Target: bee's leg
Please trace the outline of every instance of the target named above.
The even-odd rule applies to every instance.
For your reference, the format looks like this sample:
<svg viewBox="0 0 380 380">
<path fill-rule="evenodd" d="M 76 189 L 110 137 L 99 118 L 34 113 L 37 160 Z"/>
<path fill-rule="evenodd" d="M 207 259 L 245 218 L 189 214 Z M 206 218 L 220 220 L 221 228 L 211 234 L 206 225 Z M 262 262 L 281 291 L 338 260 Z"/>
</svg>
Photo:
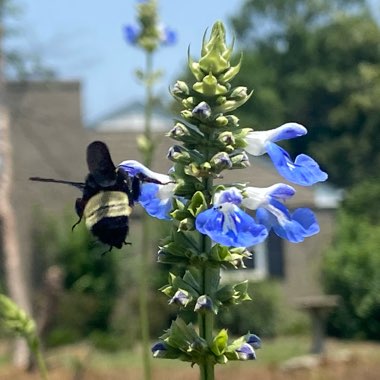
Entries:
<svg viewBox="0 0 380 380">
<path fill-rule="evenodd" d="M 136 176 L 132 178 L 132 189 L 131 187 L 133 201 L 137 201 L 141 193 L 140 179 Z"/>
<path fill-rule="evenodd" d="M 101 256 L 103 256 L 107 253 L 111 251 L 112 251 L 113 246 L 109 246 L 111 247 L 106 251 L 101 254 Z"/>
<path fill-rule="evenodd" d="M 72 226 L 71 230 L 73 231 L 75 227 L 79 224 L 80 224 L 80 223 L 82 219 L 82 217 L 80 217 L 78 221 Z"/>
<path fill-rule="evenodd" d="M 72 232 L 76 226 L 81 222 L 83 214 L 85 203 L 82 198 L 77 198 L 75 204 L 75 209 L 77 213 L 78 217 L 79 215 L 79 219 L 72 227 Z"/>
<path fill-rule="evenodd" d="M 127 245 L 132 245 L 132 243 L 130 242 L 124 241 L 124 244 Z"/>
</svg>

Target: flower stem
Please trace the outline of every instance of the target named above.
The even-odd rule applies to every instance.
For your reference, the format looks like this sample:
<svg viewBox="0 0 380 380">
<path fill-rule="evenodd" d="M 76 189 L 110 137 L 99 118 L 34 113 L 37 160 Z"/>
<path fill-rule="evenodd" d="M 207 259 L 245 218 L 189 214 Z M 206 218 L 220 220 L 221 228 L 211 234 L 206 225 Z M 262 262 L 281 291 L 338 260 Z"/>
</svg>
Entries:
<svg viewBox="0 0 380 380">
<path fill-rule="evenodd" d="M 142 237 L 141 252 L 140 259 L 141 257 L 139 294 L 139 307 L 141 331 L 142 349 L 142 359 L 144 376 L 144 380 L 151 380 L 151 370 L 149 332 L 148 300 L 148 296 L 149 286 L 146 274 L 150 272 L 150 249 L 151 251 L 150 239 L 148 239 L 150 227 L 147 215 L 144 215 L 142 222 Z"/>
<path fill-rule="evenodd" d="M 148 297 L 149 287 L 146 274 L 150 272 L 151 261 L 150 258 L 151 249 L 150 230 L 150 221 L 148 215 L 144 214 L 142 219 L 141 258 L 140 274 L 139 305 L 141 329 L 142 349 L 142 360 L 143 364 L 144 380 L 151 380 L 151 359 L 149 335 Z M 143 161 L 145 166 L 150 167 L 153 157 L 154 152 L 151 133 L 151 124 L 153 109 L 153 84 L 151 78 L 153 70 L 153 52 L 146 52 L 145 84 L 146 94 L 144 114 L 145 119 L 144 134 L 145 140 L 148 145 L 147 149 L 141 149 L 143 156 Z"/>
<path fill-rule="evenodd" d="M 199 336 L 205 339 L 209 347 L 211 347 L 213 340 L 214 318 L 214 312 L 210 310 L 199 314 Z M 211 268 L 207 261 L 203 264 L 202 276 L 203 294 L 211 296 L 215 290 L 214 288 L 212 272 L 215 268 Z M 204 362 L 200 364 L 200 380 L 214 380 L 214 363 L 211 356 L 206 356 Z M 202 250 L 206 253 L 210 252 L 212 243 L 210 238 L 206 235 L 202 235 Z M 213 185 L 213 181 L 211 177 L 203 179 L 207 193 L 208 203 L 211 199 L 211 193 Z"/>
</svg>

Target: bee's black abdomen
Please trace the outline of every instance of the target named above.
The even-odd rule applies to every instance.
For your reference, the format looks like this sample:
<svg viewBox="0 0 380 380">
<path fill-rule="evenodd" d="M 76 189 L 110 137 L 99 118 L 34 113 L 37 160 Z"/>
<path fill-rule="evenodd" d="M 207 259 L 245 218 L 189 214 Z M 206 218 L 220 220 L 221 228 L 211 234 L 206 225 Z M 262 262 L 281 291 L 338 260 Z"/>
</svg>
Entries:
<svg viewBox="0 0 380 380">
<path fill-rule="evenodd" d="M 123 245 L 125 241 L 128 234 L 129 229 L 128 225 L 129 221 L 127 216 L 120 216 L 114 217 L 103 218 L 91 227 L 91 232 L 103 243 L 120 249 Z"/>
</svg>

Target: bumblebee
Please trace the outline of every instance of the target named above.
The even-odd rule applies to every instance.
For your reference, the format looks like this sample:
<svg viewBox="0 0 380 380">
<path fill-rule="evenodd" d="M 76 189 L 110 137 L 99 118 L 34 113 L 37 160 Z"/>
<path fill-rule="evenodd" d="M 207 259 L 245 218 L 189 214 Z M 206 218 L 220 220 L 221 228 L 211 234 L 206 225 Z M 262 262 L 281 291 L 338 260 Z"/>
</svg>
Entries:
<svg viewBox="0 0 380 380">
<path fill-rule="evenodd" d="M 73 228 L 84 219 L 87 229 L 103 243 L 110 246 L 110 250 L 114 247 L 119 249 L 125 244 L 131 244 L 126 241 L 129 230 L 129 216 L 131 215 L 134 204 L 138 199 L 140 194 L 140 186 L 142 181 L 160 183 L 157 181 L 149 178 L 141 174 L 131 177 L 125 170 L 120 167 L 116 168 L 113 162 L 108 148 L 106 144 L 100 141 L 94 141 L 88 145 L 86 155 L 89 172 L 86 177 L 84 182 L 75 182 L 48 178 L 34 177 L 28 178 L 32 181 L 58 183 L 70 185 L 75 187 L 82 191 L 82 197 L 76 199 L 75 205 L 75 209 L 79 219 Z"/>
</svg>

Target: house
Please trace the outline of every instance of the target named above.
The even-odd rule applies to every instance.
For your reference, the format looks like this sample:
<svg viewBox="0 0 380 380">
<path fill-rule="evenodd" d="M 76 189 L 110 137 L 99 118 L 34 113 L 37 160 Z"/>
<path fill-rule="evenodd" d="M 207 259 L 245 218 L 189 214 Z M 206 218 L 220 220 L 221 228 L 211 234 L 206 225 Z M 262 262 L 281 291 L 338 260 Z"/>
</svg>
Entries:
<svg viewBox="0 0 380 380">
<path fill-rule="evenodd" d="M 75 194 L 69 186 L 58 186 L 48 189 L 39 184 L 28 182 L 29 176 L 37 176 L 78 181 L 82 181 L 87 170 L 85 162 L 85 148 L 90 141 L 102 140 L 109 146 L 115 163 L 128 159 L 140 159 L 135 138 L 141 133 L 142 119 L 142 110 L 141 105 L 136 104 L 120 109 L 95 123 L 86 129 L 82 125 L 80 93 L 80 83 L 53 81 L 51 82 L 10 82 L 7 86 L 7 97 L 10 115 L 14 173 L 12 199 L 16 213 L 19 240 L 26 268 L 32 268 L 33 264 L 31 257 L 31 237 L 33 224 L 38 223 L 35 217 L 36 208 L 60 215 L 64 209 L 74 204 Z M 247 272 L 234 271 L 234 276 L 244 275 L 244 278 L 258 279 L 271 276 L 280 278 L 289 301 L 294 297 L 321 293 L 318 278 L 321 255 L 331 241 L 334 224 L 336 202 L 329 201 L 331 197 L 318 196 L 322 190 L 322 186 L 314 188 L 297 187 L 297 195 L 287 203 L 289 208 L 310 207 L 317 215 L 321 228 L 321 232 L 299 244 L 288 243 L 272 234 L 265 244 L 257 247 L 251 267 Z M 260 187 L 269 186 L 283 180 L 265 159 L 256 159 L 251 168 L 227 172 L 222 182 L 244 181 Z M 166 159 L 166 152 L 173 142 L 163 134 L 171 128 L 173 121 L 162 112 L 153 112 L 153 134 L 157 144 L 156 153 L 152 169 L 165 174 L 172 164 Z M 136 216 L 143 212 L 136 207 Z"/>
</svg>

